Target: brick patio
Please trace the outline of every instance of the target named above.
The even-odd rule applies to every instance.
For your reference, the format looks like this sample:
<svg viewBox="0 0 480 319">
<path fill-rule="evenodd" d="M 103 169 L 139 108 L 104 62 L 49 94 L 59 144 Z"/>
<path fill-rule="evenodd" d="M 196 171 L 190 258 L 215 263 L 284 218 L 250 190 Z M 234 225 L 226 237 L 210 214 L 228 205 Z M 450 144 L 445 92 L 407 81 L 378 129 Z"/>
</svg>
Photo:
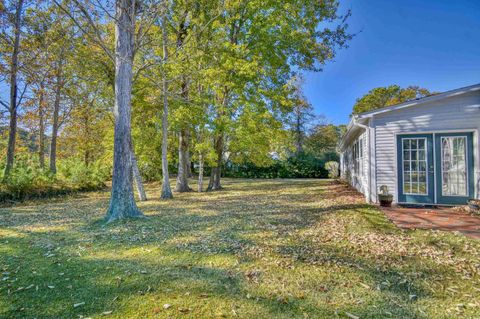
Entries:
<svg viewBox="0 0 480 319">
<path fill-rule="evenodd" d="M 439 208 L 411 208 L 401 207 L 383 208 L 382 209 L 390 220 L 396 224 L 399 228 L 416 229 L 432 229 L 446 231 L 457 231 L 465 235 L 473 238 L 480 239 L 480 217 L 472 216 L 463 212 L 460 212 L 454 209 L 445 207 Z"/>
</svg>

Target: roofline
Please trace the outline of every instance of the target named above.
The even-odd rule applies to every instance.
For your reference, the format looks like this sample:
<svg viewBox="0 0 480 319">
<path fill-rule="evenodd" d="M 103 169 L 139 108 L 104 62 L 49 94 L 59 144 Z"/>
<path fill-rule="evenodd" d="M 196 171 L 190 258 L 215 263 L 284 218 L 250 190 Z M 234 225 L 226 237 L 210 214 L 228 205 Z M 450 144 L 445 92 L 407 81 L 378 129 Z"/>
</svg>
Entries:
<svg viewBox="0 0 480 319">
<path fill-rule="evenodd" d="M 355 129 L 364 128 L 364 130 L 366 126 L 364 123 L 360 123 L 358 122 L 359 118 L 357 115 L 353 115 L 350 120 L 348 126 L 347 124 L 347 129 L 345 133 L 341 139 L 339 144 L 338 147 L 338 151 L 342 152 L 345 148 L 345 144 L 347 140 L 348 140 L 350 136 L 355 130 Z"/>
<path fill-rule="evenodd" d="M 371 117 L 378 114 L 394 111 L 405 108 L 414 106 L 425 103 L 439 100 L 475 91 L 480 90 L 480 83 L 473 85 L 464 87 L 452 90 L 418 99 L 409 101 L 394 105 L 385 107 L 378 109 L 357 114 L 357 117 L 360 118 Z"/>
</svg>

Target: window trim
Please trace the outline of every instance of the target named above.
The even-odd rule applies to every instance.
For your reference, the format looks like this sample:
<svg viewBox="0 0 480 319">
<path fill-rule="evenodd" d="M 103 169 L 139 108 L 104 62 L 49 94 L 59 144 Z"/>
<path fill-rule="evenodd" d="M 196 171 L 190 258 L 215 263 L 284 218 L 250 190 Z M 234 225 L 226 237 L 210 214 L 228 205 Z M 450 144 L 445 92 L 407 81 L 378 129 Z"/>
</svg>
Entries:
<svg viewBox="0 0 480 319">
<path fill-rule="evenodd" d="M 401 151 L 402 149 L 401 156 L 402 174 L 406 173 L 405 172 L 404 164 L 405 160 L 404 155 L 405 150 L 404 147 L 404 140 L 424 140 L 424 144 L 425 148 L 424 150 L 425 154 L 425 159 L 422 161 L 425 161 L 425 168 L 426 168 L 425 172 L 426 176 L 425 189 L 425 193 L 421 193 L 405 192 L 405 188 L 406 187 L 402 186 L 402 195 L 424 196 L 428 196 L 429 192 L 429 180 L 428 153 L 427 138 L 423 137 L 405 137 L 401 139 Z M 409 172 L 412 172 L 411 167 L 411 155 L 409 160 L 408 160 L 410 164 L 410 168 Z M 412 188 L 412 182 L 410 177 L 410 191 Z M 404 184 L 405 184 L 404 174 L 402 179 Z M 416 172 L 418 175 L 418 166 Z M 418 153 L 418 145 L 416 150 Z M 411 154 L 411 148 L 409 148 L 410 153 Z M 417 154 L 417 162 L 419 162 Z M 418 180 L 416 183 L 419 184 Z"/>
</svg>

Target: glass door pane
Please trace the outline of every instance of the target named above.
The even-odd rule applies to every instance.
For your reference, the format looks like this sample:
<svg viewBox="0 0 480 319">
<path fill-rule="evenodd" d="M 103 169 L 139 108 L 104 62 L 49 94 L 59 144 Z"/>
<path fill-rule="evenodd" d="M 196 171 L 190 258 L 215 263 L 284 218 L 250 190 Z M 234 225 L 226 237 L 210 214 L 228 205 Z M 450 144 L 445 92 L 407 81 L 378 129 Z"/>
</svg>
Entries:
<svg viewBox="0 0 480 319">
<path fill-rule="evenodd" d="M 427 153 L 426 148 L 427 143 L 426 138 L 403 138 L 402 144 L 403 180 L 403 194 L 425 195 L 428 193 L 427 180 Z"/>
<path fill-rule="evenodd" d="M 441 166 L 442 196 L 467 196 L 468 192 L 467 187 L 467 171 L 466 148 L 467 139 L 466 136 L 454 136 L 450 137 L 441 137 Z"/>
</svg>

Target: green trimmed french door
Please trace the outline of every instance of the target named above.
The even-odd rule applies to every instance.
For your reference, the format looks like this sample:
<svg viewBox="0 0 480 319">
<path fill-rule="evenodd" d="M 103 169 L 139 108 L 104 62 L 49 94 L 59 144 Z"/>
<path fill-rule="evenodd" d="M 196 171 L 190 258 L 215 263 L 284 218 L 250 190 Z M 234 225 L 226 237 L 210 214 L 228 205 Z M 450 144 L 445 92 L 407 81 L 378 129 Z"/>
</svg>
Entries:
<svg viewBox="0 0 480 319">
<path fill-rule="evenodd" d="M 470 131 L 457 133 L 412 134 L 397 135 L 398 202 L 403 203 L 434 204 L 444 204 L 457 205 L 466 204 L 469 198 L 474 198 L 473 135 Z"/>
<path fill-rule="evenodd" d="M 469 199 L 474 197 L 474 172 L 473 165 L 474 161 L 473 152 L 473 135 L 470 131 L 463 133 L 439 133 L 435 134 L 436 169 L 436 199 L 438 204 L 447 204 L 462 205 L 466 204 Z"/>
<path fill-rule="evenodd" d="M 410 135 L 397 135 L 397 147 L 398 187 L 399 191 L 398 196 L 398 202 L 403 203 L 414 203 L 433 204 L 435 199 L 434 172 L 433 143 L 433 134 L 414 134 Z"/>
</svg>

